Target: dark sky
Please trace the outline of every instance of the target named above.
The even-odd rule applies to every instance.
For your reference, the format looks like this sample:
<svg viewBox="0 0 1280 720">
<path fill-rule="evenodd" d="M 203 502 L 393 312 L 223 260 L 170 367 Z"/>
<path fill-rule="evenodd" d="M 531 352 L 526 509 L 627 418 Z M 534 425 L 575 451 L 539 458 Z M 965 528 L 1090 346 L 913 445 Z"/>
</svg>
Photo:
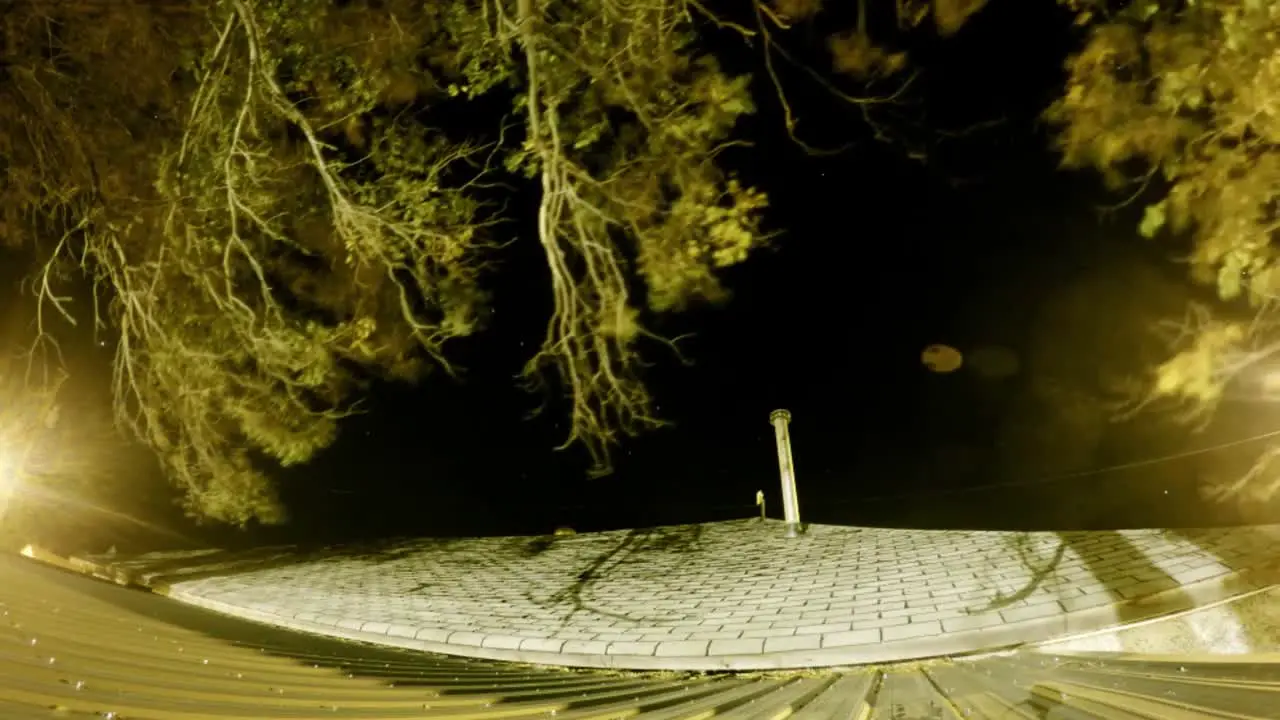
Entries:
<svg viewBox="0 0 1280 720">
<path fill-rule="evenodd" d="M 648 381 L 668 428 L 627 441 L 617 450 L 615 475 L 588 481 L 585 451 L 554 451 L 567 432 L 563 415 L 525 418 L 538 403 L 513 380 L 543 335 L 551 301 L 541 253 L 527 223 L 509 226 L 517 237 L 492 280 L 494 311 L 490 330 L 452 346 L 465 377 L 458 381 L 439 373 L 417 387 L 379 386 L 368 401 L 369 412 L 346 423 L 337 444 L 312 463 L 280 474 L 294 522 L 272 538 L 534 533 L 568 524 L 580 530 L 725 519 L 752 515 L 756 490 L 765 489 L 772 515 L 779 515 L 778 473 L 769 412 L 790 408 L 802 515 L 813 522 L 931 527 L 1070 528 L 1239 522 L 1240 510 L 1205 509 L 1194 486 L 1226 461 L 1215 454 L 1166 463 L 1169 456 L 1280 426 L 1280 419 L 1237 414 L 1200 437 L 1153 422 L 1117 429 L 1104 406 L 1107 378 L 1144 368 L 1140 338 L 1153 320 L 1179 311 L 1193 293 L 1164 249 L 1134 239 L 1139 207 L 1100 214 L 1100 205 L 1118 200 L 1088 174 L 1059 172 L 1040 113 L 1061 89 L 1064 61 L 1078 39 L 1053 1 L 995 0 L 954 38 L 917 40 L 909 49 L 921 73 L 902 104 L 871 112 L 895 141 L 877 142 L 860 109 L 833 97 L 796 71 L 783 75 L 805 141 L 823 147 L 854 146 L 839 155 L 811 157 L 787 139 L 777 101 L 760 79 L 755 86 L 761 109 L 742 129 L 756 145 L 729 158 L 732 169 L 771 195 L 769 226 L 783 233 L 773 246 L 726 276 L 734 296 L 728 304 L 649 321 L 666 336 L 695 334 L 681 345 L 694 364 L 686 368 L 659 345 L 648 347 Z M 983 348 L 1004 349 L 1019 361 L 1019 373 L 995 379 L 967 368 L 943 377 L 924 370 L 919 353 L 930 343 L 949 343 L 975 358 Z M 708 38 L 730 68 L 759 72 L 759 56 L 728 37 Z M 795 32 L 788 47 L 824 71 L 820 29 Z"/>
<path fill-rule="evenodd" d="M 976 387 L 972 377 L 929 378 L 918 359 L 927 344 L 1019 346 L 1053 268 L 1069 257 L 1072 232 L 1090 232 L 1095 223 L 1086 202 L 1092 179 L 1058 175 L 1038 116 L 1060 86 L 1063 62 L 1072 41 L 1067 20 L 1048 3 L 995 2 L 959 36 L 912 47 L 921 74 L 902 104 L 871 113 L 896 142 L 878 142 L 858 109 L 834 98 L 798 72 L 783 75 L 805 142 L 824 147 L 854 146 L 840 155 L 814 158 L 786 139 L 778 104 L 759 80 L 760 111 L 744 129 L 757 145 L 730 158 L 733 168 L 771 193 L 770 225 L 784 233 L 774 247 L 728 275 L 735 296 L 726 306 L 653 321 L 668 336 L 694 332 L 683 348 L 695 364 L 685 368 L 660 346 L 650 347 L 650 383 L 661 413 L 674 426 L 630 441 L 619 450 L 615 476 L 587 481 L 584 452 L 552 450 L 566 429 L 562 417 L 522 418 L 536 402 L 510 381 L 543 332 L 549 301 L 541 259 L 530 236 L 512 249 L 498 278 L 494 322 L 489 332 L 456 348 L 469 373 L 463 385 L 441 377 L 412 392 L 389 387 L 374 399 L 372 414 L 355 422 L 325 461 L 296 472 L 294 506 L 298 516 L 361 527 L 407 527 L 414 531 L 538 531 L 563 523 L 581 528 L 709 519 L 751 514 L 756 489 L 764 489 L 777 512 L 777 466 L 768 412 L 780 406 L 792 409 L 797 468 L 805 517 L 826 522 L 909 522 L 901 507 L 866 507 L 860 500 L 895 490 L 925 491 L 975 482 L 980 471 L 957 479 L 947 467 L 926 468 L 918 461 L 940 444 L 988 448 L 1000 414 L 1002 387 Z M 1002 292 L 1019 306 L 975 324 L 973 315 Z M 724 42 L 727 63 L 756 71 L 760 61 Z M 820 42 L 809 46 L 816 67 L 823 69 Z M 792 51 L 806 52 L 801 30 Z M 969 404 L 960 413 L 945 404 Z"/>
</svg>

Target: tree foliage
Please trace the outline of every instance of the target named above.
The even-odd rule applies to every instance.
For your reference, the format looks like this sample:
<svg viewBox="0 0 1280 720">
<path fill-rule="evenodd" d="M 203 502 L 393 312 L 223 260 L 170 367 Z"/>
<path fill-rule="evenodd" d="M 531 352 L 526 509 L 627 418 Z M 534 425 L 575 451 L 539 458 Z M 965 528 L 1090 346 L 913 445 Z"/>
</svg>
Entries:
<svg viewBox="0 0 1280 720">
<path fill-rule="evenodd" d="M 697 53 L 686 9 L 662 2 L 600 3 L 587 14 L 556 18 L 532 0 L 518 0 L 514 15 L 500 17 L 503 41 L 519 49 L 524 58 L 521 99 L 528 134 L 522 154 L 515 159 L 540 177 L 538 233 L 552 277 L 554 313 L 541 349 L 526 368 L 526 377 L 536 382 L 544 365 L 556 369 L 564 386 L 573 388 L 571 441 L 584 441 L 600 464 L 614 433 L 655 425 L 647 393 L 634 372 L 636 341 L 646 335 L 630 293 L 626 259 L 629 255 L 646 288 L 648 307 L 659 312 L 681 308 L 692 299 L 718 300 L 725 294 L 714 272 L 742 261 L 763 239 L 758 227 L 765 196 L 723 173 L 712 160 L 730 144 L 729 135 L 740 115 L 754 110 L 745 77 L 727 77 L 713 57 Z M 633 243 L 628 252 L 616 245 L 621 236 Z"/>
<path fill-rule="evenodd" d="M 584 442 L 603 467 L 614 435 L 657 423 L 636 373 L 643 310 L 678 310 L 697 298 L 722 298 L 717 270 L 740 262 L 765 239 L 758 226 L 765 196 L 725 174 L 715 162 L 739 116 L 753 110 L 746 79 L 732 77 L 693 45 L 691 6 L 673 0 L 564 2 L 251 0 L 76 2 L 22 0 L 8 5 L 2 22 L 0 237 L 8 244 L 37 251 L 46 263 L 35 283 L 44 309 L 109 328 L 114 337 L 117 420 L 156 450 L 195 515 L 236 523 L 279 520 L 281 509 L 256 455 L 299 464 L 331 442 L 364 374 L 412 380 L 434 365 L 447 367 L 443 344 L 475 330 L 486 297 L 479 280 L 503 239 L 494 225 L 502 217 L 483 200 L 499 172 L 520 172 L 542 186 L 537 226 L 555 303 L 544 344 L 527 368 L 531 382 L 556 373 L 574 408 L 570 441 Z M 508 98 L 517 129 L 490 143 L 451 135 L 437 121 L 450 107 L 492 94 Z M 102 303 L 92 319 L 71 310 L 57 288 L 78 273 L 92 280 Z"/>
<path fill-rule="evenodd" d="M 1280 295 L 1280 258 L 1273 244 L 1280 206 L 1280 116 L 1273 100 L 1280 95 L 1280 40 L 1280 5 L 1260 0 L 1138 0 L 1121 4 L 1092 0 L 1069 0 L 1086 30 L 1086 45 L 1067 64 L 1069 78 L 1064 95 L 1047 112 L 1058 131 L 1056 142 L 1066 167 L 1096 169 L 1116 188 L 1136 183 L 1140 194 L 1160 193 L 1159 199 L 1147 205 L 1139 230 L 1148 237 L 1163 233 L 1190 241 L 1187 259 L 1194 278 L 1216 289 L 1224 305 L 1215 311 L 1204 305 L 1194 306 L 1184 320 L 1165 327 L 1174 356 L 1157 367 L 1137 406 L 1161 400 L 1180 402 L 1184 420 L 1204 423 L 1218 407 L 1230 383 L 1249 381 L 1262 362 L 1280 352 L 1280 334 L 1275 301 Z M 1237 493 L 1256 479 L 1257 473 L 1225 488 L 1225 494 Z M 1274 494 L 1280 484 L 1270 483 L 1263 494 Z M 1237 311 L 1247 304 L 1253 312 Z"/>
<path fill-rule="evenodd" d="M 158 452 L 169 473 L 185 489 L 194 514 L 235 522 L 278 519 L 279 505 L 250 453 L 259 451 L 285 464 L 301 462 L 332 441 L 349 390 L 350 364 L 374 368 L 392 377 L 412 377 L 445 340 L 471 331 L 480 294 L 475 285 L 483 227 L 465 187 L 448 187 L 440 176 L 479 151 L 392 116 L 365 118 L 380 102 L 408 97 L 400 73 L 417 75 L 418 44 L 448 20 L 431 15 L 397 26 L 397 14 L 353 14 L 320 2 L 133 3 L 26 2 L 6 16 L 4 107 L 7 173 L 2 200 L 6 241 L 36 247 L 47 263 L 37 283 L 43 304 L 70 315 L 56 291 L 58 278 L 78 269 L 93 280 L 106 307 L 93 319 L 116 333 L 115 386 L 118 419 Z M 361 121 L 371 127 L 365 158 L 342 152 L 337 136 Z M 394 41 L 368 43 L 383 34 Z"/>
<path fill-rule="evenodd" d="M 767 196 L 726 171 L 718 159 L 735 141 L 734 125 L 755 107 L 749 77 L 731 75 L 697 42 L 699 25 L 732 29 L 749 41 L 762 37 L 772 88 L 782 94 L 772 60 L 782 49 L 772 35 L 822 12 L 820 0 L 752 0 L 753 29 L 694 0 L 334 0 L 12 0 L 0 21 L 0 242 L 35 253 L 43 269 L 33 278 L 42 311 L 93 324 L 112 338 L 116 421 L 154 449 L 194 515 L 237 524 L 284 517 L 261 460 L 302 464 L 330 444 L 368 376 L 413 381 L 433 367 L 449 370 L 446 342 L 479 330 L 485 304 L 484 273 L 514 236 L 496 199 L 502 183 L 518 177 L 537 187 L 536 240 L 553 303 L 544 341 L 524 369 L 529 386 L 551 382 L 568 400 L 572 424 L 566 444 L 584 445 L 603 474 L 618 437 L 660 424 L 639 374 L 646 340 L 669 344 L 646 329 L 653 315 L 727 297 L 719 275 L 770 240 L 761 227 Z M 833 68 L 865 80 L 902 71 L 905 55 L 875 46 L 861 5 L 857 27 L 829 42 Z M 942 34 L 953 32 L 985 0 L 899 0 L 883 6 L 907 29 L 932 20 Z M 478 106 L 506 108 L 483 131 L 459 134 L 450 119 Z M 61 289 L 79 277 L 93 283 L 94 312 L 73 309 Z"/>
</svg>

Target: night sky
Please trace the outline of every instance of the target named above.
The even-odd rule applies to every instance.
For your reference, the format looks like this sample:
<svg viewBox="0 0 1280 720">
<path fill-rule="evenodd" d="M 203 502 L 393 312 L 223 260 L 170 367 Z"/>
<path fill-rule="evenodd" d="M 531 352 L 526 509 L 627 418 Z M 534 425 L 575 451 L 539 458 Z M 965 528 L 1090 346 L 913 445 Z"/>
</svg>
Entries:
<svg viewBox="0 0 1280 720">
<path fill-rule="evenodd" d="M 490 332 L 454 347 L 468 375 L 461 385 L 441 375 L 415 391 L 386 387 L 333 451 L 288 482 L 297 521 L 411 532 L 542 532 L 564 523 L 580 530 L 749 516 L 757 489 L 765 489 L 772 514 L 780 512 L 777 463 L 768 413 L 776 407 L 790 408 L 802 510 L 807 519 L 822 522 L 995 522 L 954 512 L 918 511 L 938 504 L 929 491 L 981 483 L 989 464 L 984 457 L 961 477 L 929 455 L 942 446 L 975 447 L 987 455 L 1010 388 L 964 376 L 930 377 L 918 360 L 926 344 L 1019 346 L 1060 265 L 1074 253 L 1072 234 L 1098 232 L 1088 205 L 1093 179 L 1058 175 L 1038 116 L 1060 86 L 1063 61 L 1073 41 L 1066 18 L 1047 4 L 1000 2 L 957 37 L 911 48 L 922 72 L 899 106 L 872 109 L 872 117 L 894 141 L 877 141 L 859 109 L 833 97 L 800 73 L 780 67 L 805 143 L 824 148 L 852 147 L 839 155 L 813 157 L 787 139 L 779 105 L 757 79 L 760 112 L 743 129 L 756 145 L 729 158 L 730 167 L 771 194 L 770 226 L 783 232 L 774 246 L 727 276 L 735 297 L 726 305 L 652 320 L 665 336 L 695 334 L 681 345 L 693 365 L 687 368 L 661 346 L 649 347 L 650 385 L 669 427 L 629 441 L 617 452 L 615 475 L 588 481 L 584 452 L 553 450 L 567 428 L 555 412 L 531 421 L 524 416 L 537 402 L 510 381 L 542 334 L 550 305 L 540 253 L 527 227 L 496 280 L 495 312 Z M 759 57 L 725 37 L 719 49 L 729 66 L 758 71 Z M 864 505 L 865 498 L 906 491 L 924 493 L 919 499 Z M 815 67 L 824 68 L 818 41 L 808 47 Z M 803 36 L 787 47 L 804 54 Z"/>
<path fill-rule="evenodd" d="M 778 105 L 759 76 L 755 86 L 761 109 L 742 129 L 755 145 L 728 158 L 732 169 L 771 195 L 770 228 L 783 232 L 773 246 L 726 276 L 735 296 L 725 305 L 649 320 L 666 336 L 695 334 L 680 344 L 693 365 L 686 367 L 660 345 L 650 346 L 648 382 L 668 427 L 628 441 L 615 453 L 616 474 L 588 481 L 585 451 L 554 451 L 566 432 L 566 420 L 554 411 L 527 420 L 538 401 L 513 380 L 542 337 L 551 302 L 540 250 L 527 223 L 507 226 L 516 239 L 492 280 L 494 307 L 489 331 L 452 346 L 465 375 L 458 381 L 439 372 L 416 387 L 377 386 L 365 414 L 344 425 L 339 442 L 311 464 L 280 473 L 293 523 L 266 537 L 328 539 L 405 535 L 544 533 L 564 524 L 583 530 L 751 517 L 757 489 L 765 490 L 771 515 L 779 517 L 778 471 L 769 412 L 789 408 L 802 516 L 812 522 L 901 526 L 1048 529 L 1214 524 L 1262 519 L 1269 509 L 1206 506 L 1194 492 L 1197 481 L 1258 449 L 1245 443 L 1232 452 L 1173 456 L 1280 427 L 1255 406 L 1225 417 L 1199 436 L 1155 419 L 1123 425 L 1071 403 L 1099 404 L 1114 373 L 1142 370 L 1144 329 L 1196 296 L 1181 267 L 1168 261 L 1174 250 L 1135 238 L 1140 205 L 1107 212 L 1099 208 L 1120 199 L 1088 174 L 1059 172 L 1040 114 L 1061 88 L 1063 62 L 1078 39 L 1053 1 L 995 0 L 957 36 L 909 47 L 921 74 L 901 105 L 871 112 L 896 141 L 877 141 L 859 109 L 832 97 L 798 72 L 783 72 L 802 138 L 814 146 L 852 148 L 835 156 L 811 157 L 787 139 Z M 1017 358 L 1017 372 L 996 378 L 966 367 L 950 375 L 933 375 L 920 364 L 920 352 L 930 343 L 946 343 L 975 358 L 984 349 Z M 709 37 L 730 68 L 758 71 L 759 56 L 727 37 Z M 818 31 L 809 56 L 824 70 Z M 804 54 L 803 30 L 787 46 Z"/>
</svg>

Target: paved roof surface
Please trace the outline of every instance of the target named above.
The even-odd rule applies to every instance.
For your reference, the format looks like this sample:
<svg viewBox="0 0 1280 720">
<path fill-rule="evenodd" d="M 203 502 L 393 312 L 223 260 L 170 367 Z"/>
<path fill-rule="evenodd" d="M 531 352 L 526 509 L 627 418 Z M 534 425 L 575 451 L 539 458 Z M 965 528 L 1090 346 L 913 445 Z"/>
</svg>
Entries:
<svg viewBox="0 0 1280 720">
<path fill-rule="evenodd" d="M 699 670 L 796 668 L 908 660 L 1007 647 L 1120 625 L 1218 602 L 1275 582 L 1280 525 L 1228 529 L 1050 533 L 959 532 L 811 526 L 801 538 L 786 539 L 781 523 L 754 520 L 561 537 L 521 537 L 407 541 L 376 548 L 342 548 L 310 553 L 276 548 L 245 554 L 214 553 L 114 561 L 114 565 L 190 604 L 276 625 L 365 641 L 474 657 L 586 667 Z"/>
<path fill-rule="evenodd" d="M 212 613 L 136 589 L 123 588 L 12 556 L 0 556 L 0 718 L 15 720 L 62 718 L 116 718 L 120 720 L 249 720 L 441 718 L 484 720 L 510 718 L 690 720 L 701 719 L 895 720 L 1073 718 L 1197 720 L 1203 718 L 1273 718 L 1280 687 L 1280 657 L 1146 659 L 1108 655 L 1051 656 L 1025 652 L 974 661 L 947 661 L 796 673 L 641 673 L 547 668 L 375 647 L 285 631 Z"/>
</svg>

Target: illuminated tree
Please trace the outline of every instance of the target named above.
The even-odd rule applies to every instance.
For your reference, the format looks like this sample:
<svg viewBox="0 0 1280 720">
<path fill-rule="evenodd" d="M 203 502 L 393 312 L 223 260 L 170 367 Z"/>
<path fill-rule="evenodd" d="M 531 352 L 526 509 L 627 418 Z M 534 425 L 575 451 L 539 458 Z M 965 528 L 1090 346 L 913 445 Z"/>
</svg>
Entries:
<svg viewBox="0 0 1280 720">
<path fill-rule="evenodd" d="M 553 306 L 544 341 L 524 369 L 531 387 L 550 381 L 568 398 L 572 424 L 566 444 L 585 445 L 602 474 L 618 436 L 661 424 L 639 375 L 644 340 L 671 345 L 645 328 L 648 317 L 727 297 L 717 275 L 769 240 L 760 225 L 767 197 L 725 172 L 717 162 L 741 116 L 754 110 L 748 77 L 733 77 L 695 43 L 698 25 L 725 27 L 762 44 L 774 91 L 783 95 L 772 62 L 786 53 L 773 35 L 819 12 L 817 0 L 755 0 L 747 5 L 756 25 L 717 14 L 699 0 L 198 0 L 13 0 L 0 20 L 0 160 L 0 242 L 35 252 L 43 267 L 34 280 L 42 311 L 93 324 L 113 342 L 116 421 L 154 449 L 194 515 L 234 523 L 279 521 L 282 510 L 260 460 L 299 464 L 330 443 L 368 375 L 411 382 L 433 367 L 449 370 L 446 341 L 480 330 L 484 269 L 500 258 L 507 218 L 492 201 L 513 174 L 538 186 L 537 235 Z M 864 11 L 852 36 L 830 43 L 835 67 L 863 79 L 898 72 L 902 56 L 871 49 Z M 930 17 L 946 33 L 984 3 L 971 0 L 897 0 L 884 6 L 910 28 Z M 448 123 L 461 107 L 506 104 L 507 122 L 494 117 L 493 132 L 460 136 Z M 60 289 L 77 277 L 94 285 L 93 312 L 73 309 Z M 842 97 L 869 107 L 890 99 Z M 882 60 L 859 64 L 852 55 L 865 51 Z"/>
<path fill-rule="evenodd" d="M 285 464 L 303 462 L 332 440 L 361 372 L 413 380 L 431 364 L 447 367 L 443 343 L 474 331 L 485 295 L 478 281 L 497 244 L 495 211 L 480 200 L 499 166 L 541 181 L 538 223 L 556 306 L 544 345 L 527 367 L 530 380 L 553 368 L 573 405 L 572 441 L 583 441 L 603 467 L 613 435 L 654 424 L 647 393 L 635 375 L 643 305 L 660 312 L 724 295 L 714 271 L 741 261 L 764 239 L 758 227 L 764 196 L 724 175 L 714 162 L 738 116 L 752 109 L 745 79 L 729 77 L 694 47 L 689 7 L 665 0 L 646 3 L 446 2 L 331 3 L 326 0 L 222 0 L 185 4 L 131 0 L 109 3 L 24 0 L 5 10 L 0 109 L 6 177 L 0 188 L 0 231 L 7 243 L 37 250 L 46 262 L 36 282 L 43 308 L 83 320 L 59 295 L 59 282 L 79 272 L 93 281 L 102 305 L 92 319 L 114 338 L 117 418 L 158 452 L 172 479 L 186 491 L 191 514 L 236 523 L 279 520 L 280 507 L 254 456 L 261 453 Z M 505 91 L 525 121 L 515 143 L 479 144 L 439 131 L 433 112 L 460 101 Z M 646 286 L 637 297 L 632 267 Z"/>
<path fill-rule="evenodd" d="M 1280 207 L 1280 116 L 1274 100 L 1280 96 L 1280 38 L 1280 4 L 1247 0 L 1205 0 L 1193 3 L 1169 0 L 1111 3 L 1100 0 L 1067 0 L 1088 32 L 1084 49 L 1068 61 L 1069 80 L 1064 94 L 1047 113 L 1058 128 L 1057 143 L 1065 167 L 1097 169 L 1113 187 L 1137 186 L 1134 198 L 1159 191 L 1160 198 L 1146 206 L 1140 230 L 1144 236 L 1169 235 L 1189 242 L 1187 258 L 1195 279 L 1217 289 L 1222 307 L 1194 306 L 1185 320 L 1168 326 L 1172 358 L 1157 367 L 1135 404 L 1139 408 L 1158 401 L 1178 403 L 1187 422 L 1207 423 L 1230 385 L 1257 374 L 1261 364 L 1280 353 L 1280 327 L 1276 301 L 1280 288 L 1280 259 L 1272 243 Z M 1252 472 L 1213 491 L 1219 498 L 1248 490 L 1257 496 L 1270 497 L 1280 490 L 1280 479 L 1260 481 L 1275 452 L 1267 452 Z"/>
<path fill-rule="evenodd" d="M 261 4 L 84 3 L 31 2 L 6 15 L 5 155 L 10 165 L 3 198 L 5 236 L 12 243 L 35 245 L 48 262 L 36 283 L 44 311 L 70 312 L 57 294 L 57 278 L 78 269 L 91 278 L 107 306 L 92 319 L 110 327 L 116 340 L 115 381 L 118 420 L 157 451 L 173 479 L 186 490 L 192 513 L 233 522 L 278 519 L 279 504 L 249 452 L 263 452 L 286 464 L 303 461 L 332 440 L 351 377 L 343 363 L 362 364 L 396 377 L 411 377 L 446 338 L 469 332 L 480 293 L 474 288 L 481 229 L 466 191 L 441 184 L 439 176 L 477 151 L 393 118 L 373 120 L 368 156 L 360 166 L 341 155 L 321 128 L 352 122 L 388 93 L 406 92 L 394 84 L 417 50 L 423 27 L 412 41 L 362 45 L 347 54 L 329 50 L 375 30 L 397 39 L 391 27 L 361 28 L 362 15 L 338 16 L 323 3 Z M 302 96 L 320 97 L 300 110 Z M 293 47 L 316 48 L 301 57 Z"/>
</svg>

